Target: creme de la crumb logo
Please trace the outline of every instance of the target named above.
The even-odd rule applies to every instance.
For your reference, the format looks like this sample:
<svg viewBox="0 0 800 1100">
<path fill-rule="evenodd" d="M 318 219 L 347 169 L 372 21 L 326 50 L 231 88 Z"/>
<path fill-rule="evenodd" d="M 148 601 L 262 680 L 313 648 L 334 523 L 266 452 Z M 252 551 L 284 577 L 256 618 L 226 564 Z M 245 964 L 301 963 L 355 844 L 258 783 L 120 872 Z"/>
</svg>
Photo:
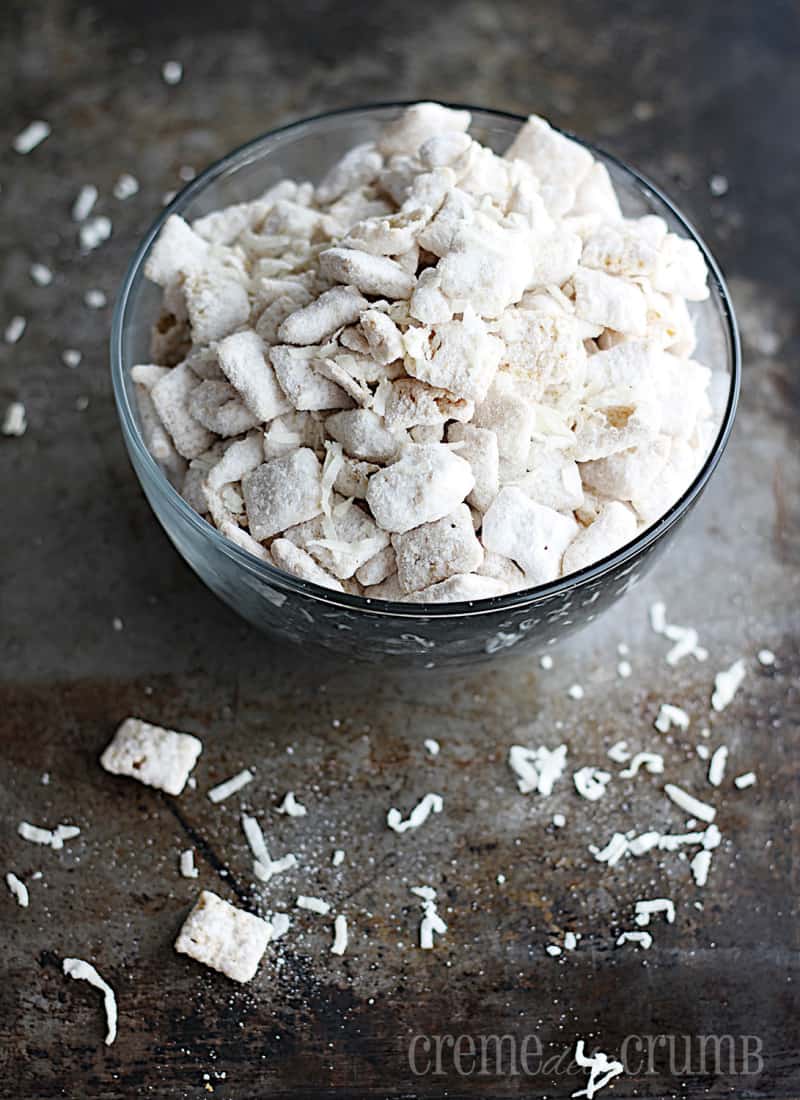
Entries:
<svg viewBox="0 0 800 1100">
<path fill-rule="evenodd" d="M 557 1046 L 534 1033 L 522 1034 L 415 1034 L 407 1045 L 407 1067 L 413 1077 L 480 1077 L 489 1078 L 522 1077 L 549 1079 L 605 1075 L 611 1066 L 619 1066 L 608 1076 L 626 1075 L 636 1078 L 657 1076 L 679 1078 L 693 1076 L 724 1078 L 756 1077 L 764 1069 L 763 1040 L 757 1035 L 634 1034 L 625 1036 L 614 1052 L 606 1053 L 596 1041 L 579 1041 L 569 1046 Z M 595 1091 L 602 1086 L 596 1080 Z M 575 1095 L 587 1095 L 584 1089 Z"/>
</svg>

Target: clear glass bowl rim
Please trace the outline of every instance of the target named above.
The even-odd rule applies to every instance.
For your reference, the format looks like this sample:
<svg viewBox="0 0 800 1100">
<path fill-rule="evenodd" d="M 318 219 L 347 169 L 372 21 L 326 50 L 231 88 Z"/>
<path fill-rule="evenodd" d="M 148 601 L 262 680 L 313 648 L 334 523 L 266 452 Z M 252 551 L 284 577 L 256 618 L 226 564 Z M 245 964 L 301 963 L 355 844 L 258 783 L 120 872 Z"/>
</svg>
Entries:
<svg viewBox="0 0 800 1100">
<path fill-rule="evenodd" d="M 271 587 L 295 592 L 332 606 L 369 615 L 387 615 L 412 620 L 483 615 L 523 608 L 590 583 L 630 561 L 653 544 L 686 514 L 713 474 L 731 435 L 741 384 L 741 352 L 738 328 L 728 288 L 716 261 L 696 229 L 659 187 L 620 159 L 571 132 L 557 127 L 553 128 L 614 164 L 644 191 L 652 194 L 662 203 L 700 249 L 717 290 L 728 331 L 730 383 L 725 411 L 714 443 L 702 467 L 685 492 L 660 519 L 630 543 L 600 561 L 556 581 L 488 599 L 448 603 L 408 604 L 335 592 L 311 582 L 300 580 L 242 550 L 194 511 L 173 486 L 143 442 L 126 389 L 123 338 L 126 314 L 135 281 L 151 244 L 170 215 L 181 212 L 196 195 L 217 178 L 258 155 L 260 145 L 279 135 L 332 119 L 390 109 L 404 109 L 419 100 L 376 102 L 331 110 L 274 128 L 243 144 L 209 166 L 182 189 L 162 211 L 147 230 L 128 267 L 115 303 L 110 340 L 111 375 L 115 400 L 125 436 L 166 501 L 196 533 Z M 526 115 L 439 100 L 446 106 L 521 124 L 526 121 Z"/>
</svg>

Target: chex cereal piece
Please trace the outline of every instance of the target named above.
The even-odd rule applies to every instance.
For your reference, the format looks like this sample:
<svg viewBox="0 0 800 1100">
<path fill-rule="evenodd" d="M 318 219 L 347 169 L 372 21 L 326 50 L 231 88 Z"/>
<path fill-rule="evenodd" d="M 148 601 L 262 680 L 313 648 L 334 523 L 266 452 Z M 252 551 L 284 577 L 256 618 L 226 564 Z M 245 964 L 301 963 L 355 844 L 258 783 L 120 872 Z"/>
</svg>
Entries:
<svg viewBox="0 0 800 1100">
<path fill-rule="evenodd" d="M 186 276 L 183 285 L 186 305 L 194 341 L 199 344 L 206 345 L 222 339 L 246 323 L 250 313 L 250 305 L 247 290 L 237 278 L 221 277 L 207 270 Z"/>
<path fill-rule="evenodd" d="M 368 309 L 368 302 L 351 286 L 337 286 L 323 293 L 314 301 L 290 314 L 280 325 L 277 332 L 278 339 L 283 343 L 299 345 L 313 345 L 318 344 L 337 330 L 358 321 L 361 311 Z"/>
<path fill-rule="evenodd" d="M 388 384 L 383 416 L 386 426 L 393 432 L 407 428 L 443 424 L 449 420 L 469 420 L 474 413 L 474 404 L 456 397 L 445 389 L 435 388 L 413 378 L 404 378 Z"/>
<path fill-rule="evenodd" d="M 577 317 L 615 331 L 631 335 L 643 335 L 647 330 L 646 311 L 646 301 L 643 291 L 638 285 L 610 275 L 605 272 L 586 268 L 579 268 L 571 277 L 575 295 L 575 311 Z"/>
<path fill-rule="evenodd" d="M 591 525 L 580 531 L 570 543 L 563 555 L 562 566 L 564 574 L 575 572 L 610 555 L 635 537 L 638 529 L 635 515 L 632 510 L 620 501 L 611 501 L 603 506 L 597 518 Z"/>
<path fill-rule="evenodd" d="M 208 261 L 208 243 L 196 234 L 179 215 L 171 215 L 165 223 L 148 256 L 145 266 L 145 274 L 147 278 L 165 288 L 180 277 L 202 271 Z"/>
<path fill-rule="evenodd" d="M 215 346 L 220 369 L 233 387 L 238 391 L 244 403 L 256 419 L 256 423 L 267 422 L 278 416 L 290 411 L 293 407 L 281 388 L 272 365 L 267 358 L 268 349 L 258 335 L 250 330 L 229 335 Z"/>
<path fill-rule="evenodd" d="M 463 313 L 461 321 L 449 321 L 434 327 L 432 342 L 425 329 L 410 328 L 404 339 L 407 369 L 414 377 L 466 399 L 480 402 L 485 398 L 505 350 L 501 341 L 490 334 L 484 321 L 468 307 Z"/>
<path fill-rule="evenodd" d="M 242 478 L 242 488 L 247 510 L 251 535 L 259 541 L 277 534 L 296 524 L 311 519 L 322 511 L 321 496 L 321 466 L 313 451 L 307 448 L 300 448 L 284 457 L 270 460 Z"/>
<path fill-rule="evenodd" d="M 370 184 L 375 180 L 383 165 L 383 157 L 371 141 L 354 147 L 346 153 L 331 167 L 315 189 L 315 200 L 326 205 L 331 203 L 349 191 Z"/>
<path fill-rule="evenodd" d="M 398 461 L 370 477 L 367 501 L 379 526 L 387 531 L 401 533 L 419 525 L 442 518 L 465 499 L 474 486 L 474 479 L 468 463 L 443 444 L 413 445 L 406 448 Z"/>
<path fill-rule="evenodd" d="M 533 501 L 520 489 L 510 486 L 501 490 L 484 517 L 481 539 L 487 549 L 511 559 L 523 570 L 529 584 L 541 584 L 553 580 L 559 575 L 561 560 L 568 546 L 578 533 L 579 527 L 575 520 Z"/>
<path fill-rule="evenodd" d="M 467 498 L 467 502 L 482 513 L 486 511 L 499 492 L 499 447 L 496 433 L 490 429 L 455 422 L 449 425 L 447 431 L 447 442 L 460 444 L 456 453 L 470 464 L 475 483 Z"/>
<path fill-rule="evenodd" d="M 232 905 L 212 892 L 203 890 L 186 919 L 174 944 L 175 950 L 186 955 L 240 983 L 250 981 L 255 975 L 261 959 L 272 936 L 272 928 L 269 922 Z"/>
<path fill-rule="evenodd" d="M 190 399 L 195 388 L 201 383 L 187 364 L 183 363 L 169 371 L 150 390 L 150 397 L 161 421 L 171 437 L 179 454 L 187 459 L 196 458 L 210 447 L 214 440 L 213 434 L 190 413 Z"/>
<path fill-rule="evenodd" d="M 174 731 L 150 724 L 138 718 L 128 718 L 121 723 L 112 740 L 100 757 L 102 767 L 113 774 L 129 776 L 144 784 L 174 795 L 180 795 L 202 750 L 202 742 L 192 735 Z"/>
<path fill-rule="evenodd" d="M 270 359 L 281 387 L 296 410 L 319 410 L 348 408 L 352 406 L 352 400 L 342 389 L 314 367 L 314 361 L 323 358 L 326 353 L 321 346 L 298 347 L 282 345 L 270 348 Z"/>
<path fill-rule="evenodd" d="M 348 248 L 335 247 L 320 253 L 320 272 L 330 280 L 347 284 L 366 294 L 396 299 L 409 299 L 416 280 L 396 262 L 386 257 Z"/>
<path fill-rule="evenodd" d="M 275 564 L 289 573 L 300 578 L 337 591 L 344 591 L 342 585 L 333 575 L 322 568 L 311 555 L 286 538 L 278 538 L 271 544 L 270 551 Z"/>
<path fill-rule="evenodd" d="M 345 452 L 353 458 L 376 463 L 392 462 L 396 457 L 402 440 L 400 436 L 387 428 L 381 416 L 368 408 L 335 413 L 326 419 L 326 429 L 332 438 L 342 443 Z"/>
<path fill-rule="evenodd" d="M 434 102 L 420 102 L 405 110 L 402 115 L 384 128 L 376 144 L 379 151 L 386 157 L 398 154 L 415 153 L 422 143 L 439 134 L 449 131 L 465 131 L 469 128 L 471 117 L 468 111 L 451 109 Z"/>
<path fill-rule="evenodd" d="M 483 549 L 474 532 L 468 507 L 462 503 L 452 512 L 439 520 L 421 525 L 409 531 L 392 536 L 392 545 L 395 553 L 399 583 L 408 593 L 427 588 L 456 574 L 474 572 L 483 561 Z"/>
<path fill-rule="evenodd" d="M 384 598 L 400 599 L 404 602 L 439 603 L 444 602 L 466 602 L 481 599 L 487 599 L 502 595 L 508 591 L 506 583 L 491 577 L 471 573 L 469 574 L 456 574 L 441 582 L 407 595 L 401 593 L 384 596 Z"/>
</svg>

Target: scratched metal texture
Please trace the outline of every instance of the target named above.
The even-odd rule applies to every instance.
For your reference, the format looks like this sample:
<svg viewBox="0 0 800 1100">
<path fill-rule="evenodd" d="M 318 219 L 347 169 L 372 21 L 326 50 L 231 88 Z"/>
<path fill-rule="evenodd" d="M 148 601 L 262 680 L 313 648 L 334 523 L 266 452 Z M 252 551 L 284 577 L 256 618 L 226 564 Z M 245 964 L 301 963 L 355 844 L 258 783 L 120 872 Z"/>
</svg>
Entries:
<svg viewBox="0 0 800 1100">
<path fill-rule="evenodd" d="M 77 4 L 69 0 L 13 0 L 0 8 L 0 228 L 2 320 L 24 313 L 29 328 L 19 345 L 0 344 L 0 401 L 24 400 L 31 426 L 23 439 L 0 439 L 2 622 L 0 864 L 29 882 L 30 909 L 0 896 L 0 1096 L 31 1098 L 370 1097 L 568 1097 L 586 1076 L 567 1072 L 459 1074 L 445 1044 L 442 1072 L 413 1073 L 407 1055 L 413 1036 L 535 1036 L 552 1060 L 582 1038 L 614 1055 L 629 1035 L 756 1035 L 763 1046 L 760 1074 L 679 1072 L 658 1058 L 654 1073 L 630 1072 L 609 1090 L 615 1097 L 797 1097 L 800 1093 L 797 810 L 799 470 L 796 192 L 800 180 L 798 14 L 791 3 L 499 3 L 202 3 Z M 611 612 L 555 652 L 553 671 L 510 659 L 460 674 L 340 667 L 330 658 L 269 644 L 202 589 L 156 526 L 127 463 L 113 410 L 106 359 L 109 311 L 87 311 L 81 297 L 92 286 L 113 296 L 131 251 L 184 164 L 198 168 L 269 126 L 338 105 L 392 98 L 438 97 L 548 115 L 653 175 L 697 223 L 730 277 L 744 332 L 745 384 L 735 439 L 708 492 L 650 578 Z M 598 804 L 579 800 L 567 775 L 549 799 L 518 794 L 505 760 L 511 743 L 568 743 L 571 765 L 602 764 L 616 739 L 664 751 L 668 776 L 716 804 L 723 837 L 705 890 L 695 889 L 684 858 L 646 856 L 607 870 L 587 850 L 617 829 L 683 828 L 656 775 L 618 780 Z M 199 886 L 261 913 L 290 906 L 298 892 L 322 895 L 349 918 L 352 942 L 343 959 L 331 955 L 329 920 L 295 910 L 291 932 L 269 951 L 255 981 L 242 988 L 174 953 L 170 944 Z M 175 799 L 103 773 L 96 760 L 118 721 L 130 712 L 202 736 L 196 790 Z M 645 615 L 651 600 L 664 598 L 671 621 L 696 625 L 711 657 L 669 668 Z M 95 182 L 115 226 L 111 242 L 79 259 L 69 207 L 84 182 Z M 299 869 L 257 887 L 238 820 L 242 807 L 259 815 L 275 854 L 297 853 Z M 672 896 L 676 924 L 656 923 L 650 952 L 612 946 L 638 897 Z M 100 994 L 60 974 L 65 954 L 90 959 L 119 994 L 119 1038 L 105 1049 Z M 416 948 L 419 908 L 409 886 L 432 884 L 450 929 L 431 953 Z M 387 808 L 409 809 L 430 789 L 442 793 L 445 812 L 400 838 L 384 827 Z M 705 724 L 732 749 L 725 786 L 714 792 L 693 749 Z M 57 853 L 18 839 L 18 821 L 78 823 L 82 835 Z M 744 655 L 749 673 L 732 706 L 709 721 L 712 674 Z M 54 135 L 27 159 L 10 152 L 10 138 L 35 116 L 51 121 Z M 660 701 L 681 703 L 693 719 L 689 732 L 662 737 L 651 726 Z M 214 808 L 204 791 L 245 765 L 257 769 L 252 785 Z M 114 180 L 125 170 L 141 179 L 141 193 L 123 204 L 109 197 Z M 306 819 L 285 819 L 273 809 L 290 787 L 309 807 Z M 553 960 L 543 949 L 570 929 L 583 934 L 577 951 Z M 193 845 L 201 875 L 195 883 L 178 877 L 178 851 Z M 160 63 L 174 56 L 185 63 L 184 82 L 170 89 L 159 78 Z M 34 288 L 27 274 L 33 260 L 55 268 L 52 287 Z M 618 679 L 616 644 L 630 645 L 633 677 Z M 759 785 L 739 793 L 730 778 L 753 767 Z M 727 195 L 712 197 L 707 181 L 716 173 L 730 181 Z M 84 351 L 77 371 L 60 363 L 63 347 Z M 775 667 L 757 665 L 759 647 L 775 650 Z M 441 741 L 438 759 L 425 754 L 425 737 Z M 348 853 L 340 868 L 329 865 L 335 846 Z M 566 694 L 576 681 L 586 690 L 580 703 Z"/>
</svg>

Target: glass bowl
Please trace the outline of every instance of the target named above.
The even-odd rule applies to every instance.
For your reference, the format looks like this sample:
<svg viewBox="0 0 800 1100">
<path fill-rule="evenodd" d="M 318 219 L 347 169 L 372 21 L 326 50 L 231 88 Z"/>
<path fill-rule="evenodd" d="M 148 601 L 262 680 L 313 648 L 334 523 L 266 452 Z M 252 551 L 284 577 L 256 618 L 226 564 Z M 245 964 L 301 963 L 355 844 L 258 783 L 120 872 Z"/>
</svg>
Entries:
<svg viewBox="0 0 800 1100">
<path fill-rule="evenodd" d="M 347 148 L 370 139 L 408 104 L 392 103 L 336 111 L 279 128 L 239 148 L 197 177 L 162 211 L 145 236 L 128 269 L 115 308 L 110 346 L 113 387 L 126 446 L 134 469 L 154 513 L 180 554 L 209 588 L 251 624 L 273 636 L 303 646 L 321 646 L 345 658 L 429 668 L 474 663 L 496 655 L 541 652 L 589 622 L 623 596 L 649 570 L 700 497 L 718 463 L 731 432 L 740 384 L 740 354 L 738 334 L 729 294 L 715 260 L 690 224 L 658 189 L 632 169 L 588 143 L 583 142 L 608 169 L 627 217 L 658 213 L 672 231 L 696 241 L 708 265 L 710 298 L 690 307 L 698 335 L 697 358 L 712 368 L 717 436 L 700 471 L 679 500 L 660 519 L 616 553 L 564 579 L 495 598 L 447 604 L 405 604 L 341 594 L 294 577 L 254 557 L 228 540 L 185 502 L 147 450 L 141 432 L 130 369 L 136 363 L 149 361 L 149 332 L 158 315 L 161 291 L 143 278 L 144 262 L 166 218 L 175 212 L 190 220 L 226 205 L 252 199 L 283 177 L 316 181 Z M 514 114 L 472 108 L 472 135 L 498 152 L 504 151 L 525 119 Z"/>
</svg>

